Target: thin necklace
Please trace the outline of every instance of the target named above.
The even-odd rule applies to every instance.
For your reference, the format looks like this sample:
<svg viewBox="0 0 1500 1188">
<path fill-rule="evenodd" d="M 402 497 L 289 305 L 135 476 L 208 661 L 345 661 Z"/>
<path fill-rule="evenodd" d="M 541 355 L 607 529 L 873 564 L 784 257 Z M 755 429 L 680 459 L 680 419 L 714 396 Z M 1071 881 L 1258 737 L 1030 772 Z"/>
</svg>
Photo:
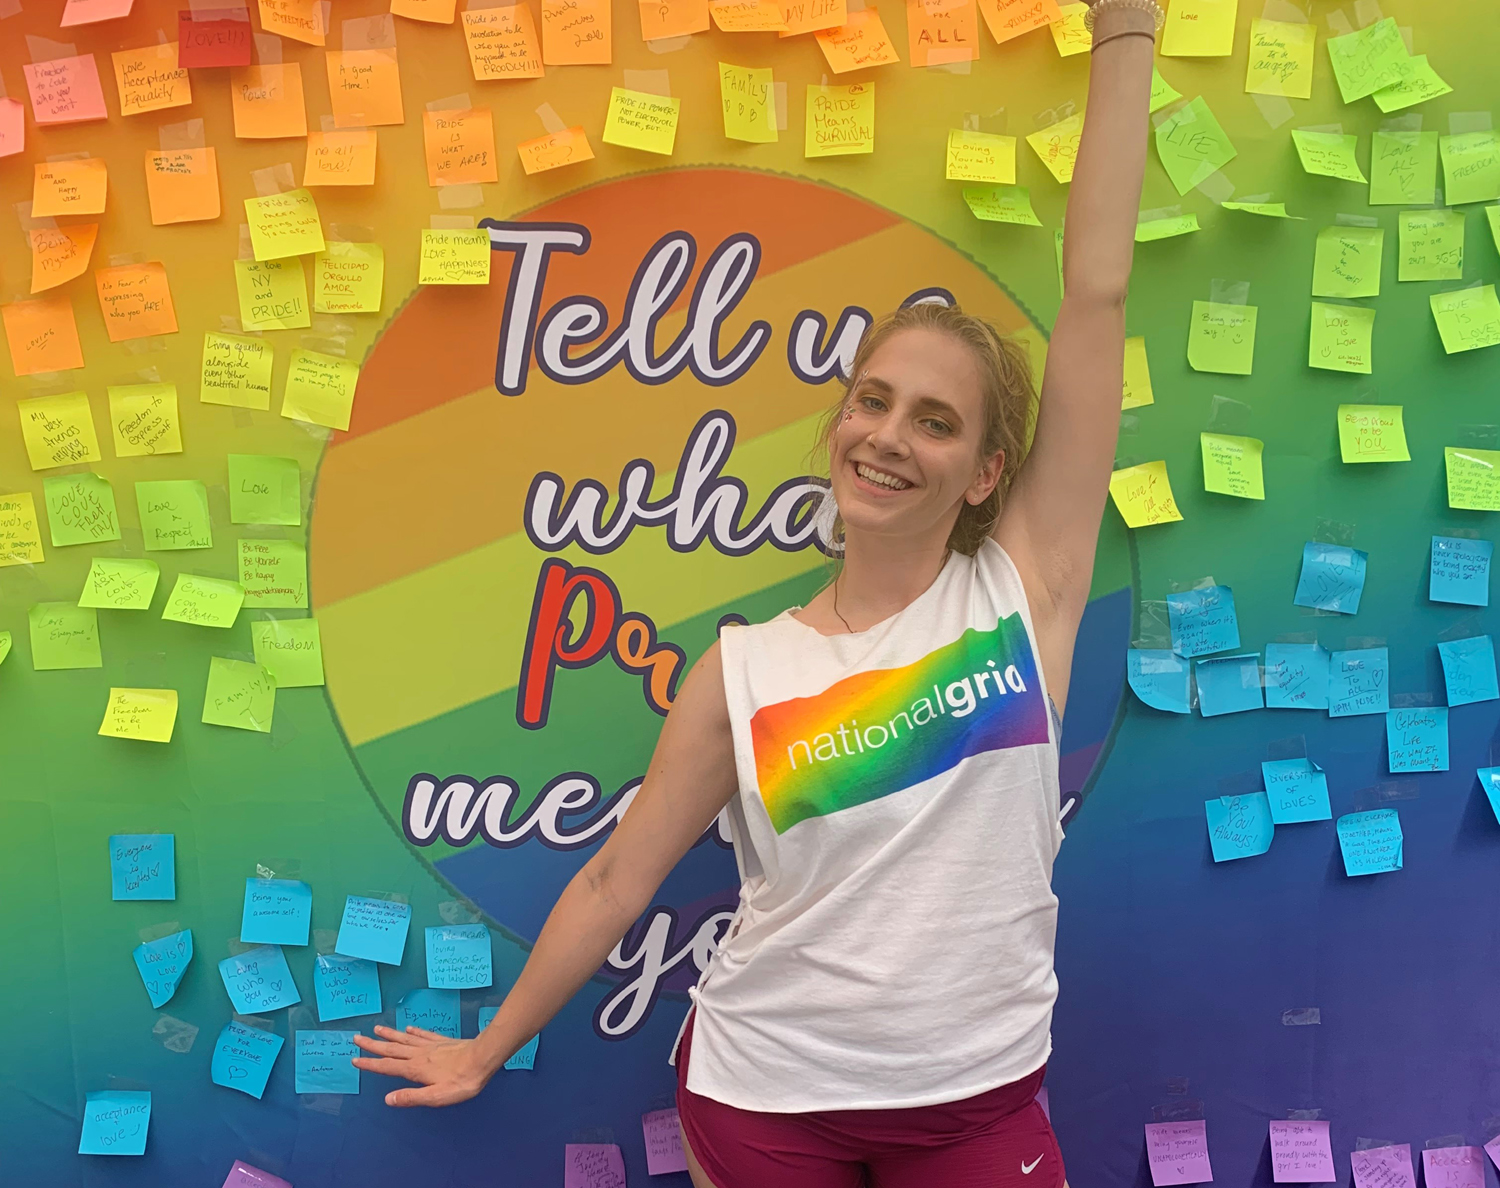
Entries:
<svg viewBox="0 0 1500 1188">
<path fill-rule="evenodd" d="M 838 609 L 838 597 L 839 581 L 842 571 L 836 576 L 833 585 L 833 609 L 835 614 L 843 623 L 848 633 L 854 634 L 852 627 Z"/>
</svg>

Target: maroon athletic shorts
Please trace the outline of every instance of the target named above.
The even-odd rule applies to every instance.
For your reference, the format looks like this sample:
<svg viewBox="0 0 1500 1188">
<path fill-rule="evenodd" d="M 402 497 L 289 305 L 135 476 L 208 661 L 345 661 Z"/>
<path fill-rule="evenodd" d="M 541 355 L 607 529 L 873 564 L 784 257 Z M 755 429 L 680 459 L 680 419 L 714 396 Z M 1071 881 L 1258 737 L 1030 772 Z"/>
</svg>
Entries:
<svg viewBox="0 0 1500 1188">
<path fill-rule="evenodd" d="M 692 1152 L 716 1188 L 1064 1188 L 1064 1166 L 1055 1136 L 1036 1096 L 1046 1067 L 1021 1080 L 961 1101 L 921 1107 L 780 1114 L 739 1109 L 689 1091 L 686 1086 L 692 1031 L 690 1018 L 679 1047 L 677 1100 L 682 1127 Z"/>
</svg>

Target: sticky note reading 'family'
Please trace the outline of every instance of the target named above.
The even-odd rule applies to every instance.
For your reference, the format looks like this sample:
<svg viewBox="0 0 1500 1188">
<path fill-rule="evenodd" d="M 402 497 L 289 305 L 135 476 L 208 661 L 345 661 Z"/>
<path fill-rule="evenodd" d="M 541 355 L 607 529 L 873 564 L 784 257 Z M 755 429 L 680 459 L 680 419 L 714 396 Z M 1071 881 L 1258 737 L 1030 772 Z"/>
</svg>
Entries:
<svg viewBox="0 0 1500 1188">
<path fill-rule="evenodd" d="M 750 143 L 775 143 L 779 138 L 773 72 L 771 68 L 746 67 L 722 62 L 718 62 L 724 133 L 727 138 Z"/>
<path fill-rule="evenodd" d="M 178 695 L 174 689 L 116 688 L 109 689 L 105 714 L 98 735 L 163 743 L 170 742 L 178 709 Z"/>
<path fill-rule="evenodd" d="M 1110 489 L 1111 497 L 1128 527 L 1135 528 L 1183 520 L 1173 498 L 1165 461 L 1155 461 L 1114 471 L 1111 476 Z"/>
<path fill-rule="evenodd" d="M 1196 661 L 1194 672 L 1199 696 L 1199 711 L 1204 718 L 1260 709 L 1264 707 L 1260 656 L 1255 653 L 1224 657 L 1217 657 Z"/>
<path fill-rule="evenodd" d="M 261 945 L 222 960 L 219 964 L 220 975 L 235 1011 L 244 1015 L 268 1012 L 300 1002 L 300 996 L 280 947 L 273 945 Z"/>
<path fill-rule="evenodd" d="M 620 1147 L 613 1144 L 570 1144 L 565 1144 L 565 1165 L 564 1188 L 627 1188 L 623 1157 Z"/>
<path fill-rule="evenodd" d="M 1433 536 L 1432 543 L 1428 597 L 1431 601 L 1483 607 L 1489 605 L 1489 575 L 1494 543 L 1486 540 Z"/>
<path fill-rule="evenodd" d="M 175 900 L 175 836 L 171 834 L 152 834 L 148 835 L 115 835 L 110 837 L 108 844 L 111 869 L 112 900 L 166 901 Z"/>
<path fill-rule="evenodd" d="M 1266 708 L 1311 709 L 1328 709 L 1331 655 L 1318 644 L 1269 643 L 1266 648 L 1265 665 Z"/>
<path fill-rule="evenodd" d="M 1241 644 L 1232 590 L 1229 586 L 1214 585 L 1167 595 L 1173 651 L 1180 656 L 1187 658 L 1235 649 Z"/>
<path fill-rule="evenodd" d="M 1345 815 L 1338 819 L 1336 828 L 1347 876 L 1353 877 L 1400 870 L 1402 866 L 1402 830 L 1397 812 L 1391 808 Z"/>
<path fill-rule="evenodd" d="M 382 1005 L 378 968 L 374 962 L 362 959 L 319 954 L 314 962 L 314 989 L 319 1021 L 323 1022 L 381 1013 Z"/>
<path fill-rule="evenodd" d="M 135 610 L 148 610 L 160 575 L 160 568 L 156 562 L 144 559 L 94 557 L 78 605 L 84 607 Z"/>
<path fill-rule="evenodd" d="M 1274 1182 L 1299 1184 L 1334 1182 L 1336 1177 L 1329 1136 L 1329 1122 L 1325 1120 L 1273 1120 L 1268 1124 L 1272 1158 Z"/>
<path fill-rule="evenodd" d="M 1206 1122 L 1202 1120 L 1145 1124 L 1148 1159 L 1155 1188 L 1167 1188 L 1174 1185 L 1212 1182 L 1213 1178 L 1206 1137 Z"/>
<path fill-rule="evenodd" d="M 1130 648 L 1127 654 L 1127 670 L 1130 687 L 1144 704 L 1164 712 L 1186 714 L 1191 712 L 1191 663 L 1167 649 L 1142 649 Z"/>
<path fill-rule="evenodd" d="M 1276 824 L 1298 823 L 1331 819 L 1331 810 L 1325 773 L 1307 758 L 1263 762 L 1261 766 L 1272 821 Z"/>
<path fill-rule="evenodd" d="M 151 1110 L 151 1093 L 143 1091 L 110 1090 L 87 1093 L 78 1154 L 127 1156 L 145 1154 Z"/>
<path fill-rule="evenodd" d="M 1344 614 L 1357 614 L 1365 582 L 1368 556 L 1365 552 L 1347 547 L 1320 542 L 1307 542 L 1304 546 L 1301 572 L 1293 601 L 1295 605 Z"/>
<path fill-rule="evenodd" d="M 351 895 L 347 897 L 335 950 L 339 955 L 359 957 L 386 964 L 400 965 L 411 918 L 411 907 L 407 903 Z"/>
<path fill-rule="evenodd" d="M 1500 699 L 1500 684 L 1497 680 L 1496 662 L 1492 639 L 1488 634 L 1469 638 L 1439 642 L 1438 647 L 1444 673 L 1448 706 L 1455 706 Z"/>
<path fill-rule="evenodd" d="M 353 1042 L 356 1031 L 314 1030 L 298 1030 L 294 1033 L 295 1055 L 294 1091 L 299 1094 L 359 1094 L 360 1071 L 350 1061 L 361 1053 Z"/>
<path fill-rule="evenodd" d="M 467 989 L 488 987 L 493 983 L 491 941 L 487 925 L 476 924 L 444 925 L 426 928 L 426 956 L 428 985 L 433 988 Z"/>
<path fill-rule="evenodd" d="M 283 1038 L 275 1033 L 232 1020 L 223 1028 L 216 1041 L 211 1060 L 211 1078 L 214 1084 L 238 1090 L 258 1100 L 263 1094 L 270 1074 L 284 1043 Z"/>
<path fill-rule="evenodd" d="M 312 904 L 312 889 L 304 882 L 296 880 L 251 877 L 246 879 L 241 928 L 239 938 L 242 944 L 269 944 L 302 946 L 308 943 Z"/>
<path fill-rule="evenodd" d="M 174 996 L 193 954 L 193 944 L 191 930 L 183 930 L 139 945 L 133 952 L 133 957 L 153 1008 L 160 1008 Z"/>
<path fill-rule="evenodd" d="M 1330 662 L 1329 705 L 1330 717 L 1355 716 L 1386 713 L 1388 709 L 1389 677 L 1389 653 L 1386 647 L 1333 651 Z"/>
<path fill-rule="evenodd" d="M 682 1145 L 678 1109 L 669 1108 L 648 1113 L 642 1116 L 642 1124 L 646 1153 L 648 1175 L 654 1176 L 687 1170 L 686 1158 Z"/>
<path fill-rule="evenodd" d="M 268 734 L 272 729 L 275 705 L 276 685 L 271 675 L 258 664 L 224 657 L 211 657 L 201 722 L 208 724 Z"/>
<path fill-rule="evenodd" d="M 1204 802 L 1212 852 L 1215 863 L 1260 855 L 1268 851 L 1274 839 L 1274 825 L 1266 792 L 1227 796 Z"/>
<path fill-rule="evenodd" d="M 1416 1188 L 1409 1144 L 1399 1144 L 1351 1152 L 1350 1159 L 1356 1188 Z"/>
</svg>

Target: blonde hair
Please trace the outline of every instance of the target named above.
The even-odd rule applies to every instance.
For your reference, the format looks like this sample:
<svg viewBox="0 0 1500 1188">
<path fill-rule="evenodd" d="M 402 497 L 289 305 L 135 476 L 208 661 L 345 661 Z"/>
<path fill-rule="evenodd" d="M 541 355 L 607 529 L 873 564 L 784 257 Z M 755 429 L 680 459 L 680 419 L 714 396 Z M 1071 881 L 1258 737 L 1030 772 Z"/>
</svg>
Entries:
<svg viewBox="0 0 1500 1188">
<path fill-rule="evenodd" d="M 902 307 L 878 320 L 863 334 L 839 400 L 826 412 L 820 422 L 815 447 L 826 461 L 848 400 L 875 350 L 892 336 L 905 330 L 922 329 L 947 334 L 968 348 L 979 370 L 983 419 L 977 456 L 982 461 L 1004 450 L 1005 459 L 999 480 L 987 498 L 975 506 L 965 501 L 947 542 L 950 550 L 972 556 L 996 525 L 1004 497 L 1022 460 L 1027 442 L 1027 428 L 1036 397 L 1029 357 L 1023 345 L 1000 334 L 991 324 L 956 307 L 929 302 Z M 833 540 L 842 542 L 843 524 L 840 516 L 833 526 Z"/>
</svg>

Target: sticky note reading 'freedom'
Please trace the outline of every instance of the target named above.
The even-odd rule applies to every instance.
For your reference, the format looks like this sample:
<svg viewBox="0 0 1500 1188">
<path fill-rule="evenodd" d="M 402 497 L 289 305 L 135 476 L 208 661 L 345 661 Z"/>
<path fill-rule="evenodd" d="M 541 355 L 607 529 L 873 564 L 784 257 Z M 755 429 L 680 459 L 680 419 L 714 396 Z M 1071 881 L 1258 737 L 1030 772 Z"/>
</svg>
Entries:
<svg viewBox="0 0 1500 1188">
<path fill-rule="evenodd" d="M 211 1060 L 211 1078 L 213 1083 L 242 1092 L 258 1100 L 262 1095 L 277 1057 L 284 1044 L 283 1038 L 275 1033 L 232 1020 L 223 1028 L 216 1041 Z"/>
<path fill-rule="evenodd" d="M 464 925 L 445 925 L 426 928 L 426 956 L 428 985 L 433 988 L 465 989 L 489 987 L 493 983 L 491 941 L 487 926 L 477 923 Z"/>
<path fill-rule="evenodd" d="M 1261 855 L 1268 851 L 1274 839 L 1274 825 L 1266 792 L 1260 792 L 1237 796 L 1227 796 L 1204 802 L 1212 854 L 1216 863 Z"/>
<path fill-rule="evenodd" d="M 1494 543 L 1486 540 L 1433 536 L 1429 580 L 1429 600 L 1437 602 L 1484 607 L 1489 605 L 1489 575 Z"/>
<path fill-rule="evenodd" d="M 330 955 L 319 955 L 314 962 L 314 989 L 319 1021 L 324 1022 L 379 1013 L 383 1009 L 377 964 L 368 960 Z"/>
<path fill-rule="evenodd" d="M 386 964 L 400 965 L 411 918 L 411 907 L 407 903 L 350 895 L 347 899 L 335 948 L 338 955 L 358 957 Z"/>
<path fill-rule="evenodd" d="M 312 904 L 312 892 L 307 883 L 296 880 L 251 877 L 246 879 L 240 936 L 241 943 L 303 946 L 308 943 Z"/>
<path fill-rule="evenodd" d="M 1168 649 L 1142 649 L 1130 648 L 1127 654 L 1127 670 L 1130 687 L 1144 704 L 1164 712 L 1186 714 L 1191 712 L 1191 664 Z"/>
<path fill-rule="evenodd" d="M 1206 1137 L 1206 1122 L 1202 1120 L 1145 1124 L 1148 1159 L 1155 1188 L 1169 1188 L 1173 1185 L 1211 1183 L 1213 1178 Z"/>
</svg>

